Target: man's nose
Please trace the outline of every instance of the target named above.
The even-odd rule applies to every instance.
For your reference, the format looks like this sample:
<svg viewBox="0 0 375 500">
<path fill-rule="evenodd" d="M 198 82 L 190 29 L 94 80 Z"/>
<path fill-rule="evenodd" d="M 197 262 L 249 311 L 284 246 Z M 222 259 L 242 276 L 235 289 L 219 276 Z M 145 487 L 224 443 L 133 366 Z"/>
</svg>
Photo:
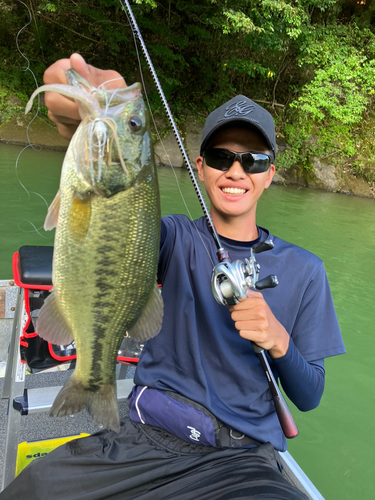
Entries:
<svg viewBox="0 0 375 500">
<path fill-rule="evenodd" d="M 227 178 L 242 178 L 246 177 L 246 173 L 244 171 L 241 163 L 239 159 L 238 157 L 234 162 L 230 168 L 226 173 Z"/>
</svg>

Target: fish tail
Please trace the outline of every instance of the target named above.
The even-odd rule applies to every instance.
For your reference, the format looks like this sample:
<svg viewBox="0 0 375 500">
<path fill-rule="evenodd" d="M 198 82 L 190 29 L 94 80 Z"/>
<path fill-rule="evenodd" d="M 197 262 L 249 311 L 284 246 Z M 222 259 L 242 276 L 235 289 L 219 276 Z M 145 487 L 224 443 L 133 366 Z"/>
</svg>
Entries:
<svg viewBox="0 0 375 500">
<path fill-rule="evenodd" d="M 75 414 L 86 408 L 94 421 L 109 430 L 119 432 L 120 428 L 120 422 L 115 383 L 102 385 L 98 389 L 94 390 L 85 385 L 76 377 L 73 374 L 61 390 L 57 396 L 50 411 L 50 416 L 63 416 Z"/>
</svg>

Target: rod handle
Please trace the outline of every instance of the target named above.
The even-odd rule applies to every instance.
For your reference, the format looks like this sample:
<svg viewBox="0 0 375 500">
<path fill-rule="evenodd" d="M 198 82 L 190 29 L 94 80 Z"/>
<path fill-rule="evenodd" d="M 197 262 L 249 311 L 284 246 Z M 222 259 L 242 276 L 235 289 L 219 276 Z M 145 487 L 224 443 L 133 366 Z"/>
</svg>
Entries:
<svg viewBox="0 0 375 500">
<path fill-rule="evenodd" d="M 274 402 L 275 408 L 281 427 L 286 438 L 290 439 L 296 437 L 299 432 L 289 408 L 282 394 L 274 377 L 266 356 L 264 349 L 258 346 L 258 345 L 251 341 L 255 353 L 257 353 L 263 368 L 264 369 Z"/>
</svg>

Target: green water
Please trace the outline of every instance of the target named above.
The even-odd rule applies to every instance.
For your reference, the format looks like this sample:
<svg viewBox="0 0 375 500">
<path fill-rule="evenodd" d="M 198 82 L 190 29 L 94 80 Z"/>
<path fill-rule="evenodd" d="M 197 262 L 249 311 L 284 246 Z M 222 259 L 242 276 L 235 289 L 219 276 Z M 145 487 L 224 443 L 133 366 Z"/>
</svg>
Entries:
<svg viewBox="0 0 375 500">
<path fill-rule="evenodd" d="M 374 271 L 375 245 L 374 200 L 365 199 L 291 187 L 271 186 L 259 202 L 258 223 L 278 236 L 310 250 L 324 260 L 348 354 L 326 360 L 326 388 L 320 408 L 308 413 L 301 413 L 292 408 L 300 433 L 299 437 L 289 442 L 289 450 L 327 500 L 371 500 L 375 498 L 374 468 L 375 462 L 375 400 L 373 363 L 375 348 L 375 290 Z M 27 194 L 17 180 L 15 164 L 20 148 L 0 144 L 0 279 L 11 278 L 11 255 L 22 245 L 53 245 L 53 235 L 40 230 L 40 236 L 32 227 L 42 227 L 47 206 L 37 193 L 50 203 L 56 193 L 63 154 L 54 152 L 26 150 L 21 156 L 17 169 L 19 178 L 31 194 Z M 168 169 L 159 169 L 159 176 L 163 213 L 187 213 L 182 201 L 172 172 Z M 178 170 L 176 174 L 193 217 L 200 217 L 201 210 L 187 172 Z"/>
</svg>

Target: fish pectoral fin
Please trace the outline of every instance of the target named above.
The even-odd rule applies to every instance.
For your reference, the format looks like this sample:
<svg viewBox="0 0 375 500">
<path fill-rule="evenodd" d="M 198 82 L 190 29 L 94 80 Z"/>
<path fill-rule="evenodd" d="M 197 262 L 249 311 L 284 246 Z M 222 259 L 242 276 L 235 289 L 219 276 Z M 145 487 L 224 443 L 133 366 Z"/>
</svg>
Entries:
<svg viewBox="0 0 375 500">
<path fill-rule="evenodd" d="M 142 314 L 135 325 L 127 331 L 130 337 L 138 341 L 145 341 L 157 335 L 160 331 L 163 317 L 163 300 L 158 287 L 156 282 L 148 302 Z"/>
<path fill-rule="evenodd" d="M 58 218 L 59 214 L 61 197 L 60 192 L 60 188 L 48 209 L 47 215 L 44 224 L 44 230 L 46 231 L 54 229 L 57 225 Z"/>
<path fill-rule="evenodd" d="M 69 234 L 73 237 L 76 242 L 83 242 L 86 236 L 89 229 L 91 218 L 92 211 L 91 204 L 91 195 L 87 193 L 83 195 L 78 195 L 77 193 L 73 193 L 69 212 L 68 223 L 68 228 Z"/>
<path fill-rule="evenodd" d="M 63 315 L 59 306 L 57 298 L 53 291 L 45 301 L 41 309 L 37 320 L 36 329 L 38 335 L 45 340 L 56 345 L 67 345 L 71 343 L 73 339 L 73 334 Z"/>
</svg>

